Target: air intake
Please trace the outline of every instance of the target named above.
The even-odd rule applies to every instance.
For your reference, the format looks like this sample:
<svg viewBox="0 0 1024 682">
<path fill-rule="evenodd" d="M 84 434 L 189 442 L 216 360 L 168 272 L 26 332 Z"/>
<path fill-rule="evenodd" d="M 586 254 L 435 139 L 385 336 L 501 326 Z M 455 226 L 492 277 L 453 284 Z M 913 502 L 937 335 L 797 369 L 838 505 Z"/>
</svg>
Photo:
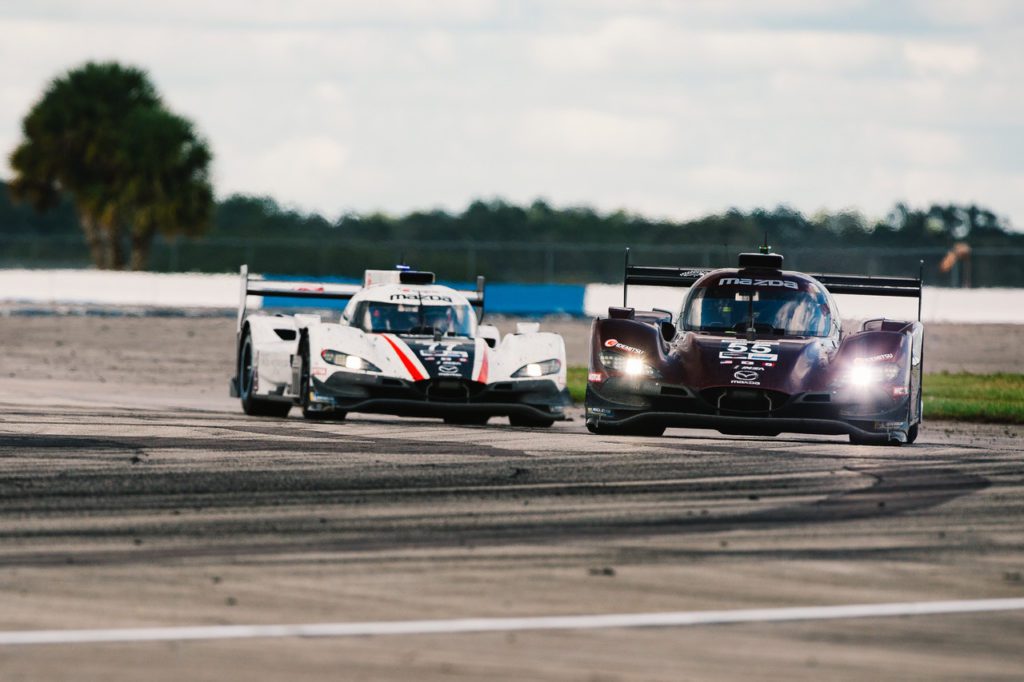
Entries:
<svg viewBox="0 0 1024 682">
<path fill-rule="evenodd" d="M 401 284 L 433 284 L 435 281 L 435 274 L 431 272 L 406 270 L 400 271 L 399 278 Z"/>
<path fill-rule="evenodd" d="M 784 258 L 781 254 L 771 253 L 764 254 L 758 253 L 741 253 L 739 256 L 739 268 L 745 268 L 782 270 Z"/>
</svg>

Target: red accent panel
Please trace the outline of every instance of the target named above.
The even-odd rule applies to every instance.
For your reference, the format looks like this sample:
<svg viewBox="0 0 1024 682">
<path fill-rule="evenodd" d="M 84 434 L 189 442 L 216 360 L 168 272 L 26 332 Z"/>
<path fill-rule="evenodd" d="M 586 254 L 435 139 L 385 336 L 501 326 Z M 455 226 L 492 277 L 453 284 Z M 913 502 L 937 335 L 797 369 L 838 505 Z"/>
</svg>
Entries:
<svg viewBox="0 0 1024 682">
<path fill-rule="evenodd" d="M 488 373 L 488 354 L 486 346 L 482 350 L 482 355 L 481 366 L 477 381 L 481 383 L 487 383 Z"/>
<path fill-rule="evenodd" d="M 425 378 L 420 372 L 416 366 L 393 340 L 387 335 L 382 335 L 398 356 L 404 366 L 411 376 L 413 381 L 420 381 Z"/>
</svg>

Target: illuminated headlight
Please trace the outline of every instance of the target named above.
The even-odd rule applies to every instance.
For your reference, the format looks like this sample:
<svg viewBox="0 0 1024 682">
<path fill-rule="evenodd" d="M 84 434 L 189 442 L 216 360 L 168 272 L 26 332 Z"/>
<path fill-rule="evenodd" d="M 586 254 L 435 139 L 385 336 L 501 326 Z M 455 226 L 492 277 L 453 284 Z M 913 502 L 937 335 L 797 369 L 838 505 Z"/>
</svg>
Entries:
<svg viewBox="0 0 1024 682">
<path fill-rule="evenodd" d="M 897 376 L 899 372 L 899 368 L 896 364 L 876 365 L 860 364 L 854 366 L 849 372 L 847 376 L 848 382 L 852 385 L 861 387 L 894 380 Z"/>
<path fill-rule="evenodd" d="M 342 366 L 349 370 L 375 372 L 381 372 L 380 368 L 364 359 L 360 357 L 328 349 L 321 352 L 321 356 L 324 361 L 330 364 Z"/>
<path fill-rule="evenodd" d="M 551 359 L 538 363 L 530 363 L 520 368 L 511 375 L 517 378 L 525 377 L 534 378 L 557 373 L 561 368 L 561 362 L 557 359 Z"/>
<path fill-rule="evenodd" d="M 607 369 L 632 377 L 640 377 L 655 378 L 659 376 L 656 369 L 640 358 L 627 356 L 621 353 L 609 351 L 603 351 L 600 355 L 601 364 Z"/>
</svg>

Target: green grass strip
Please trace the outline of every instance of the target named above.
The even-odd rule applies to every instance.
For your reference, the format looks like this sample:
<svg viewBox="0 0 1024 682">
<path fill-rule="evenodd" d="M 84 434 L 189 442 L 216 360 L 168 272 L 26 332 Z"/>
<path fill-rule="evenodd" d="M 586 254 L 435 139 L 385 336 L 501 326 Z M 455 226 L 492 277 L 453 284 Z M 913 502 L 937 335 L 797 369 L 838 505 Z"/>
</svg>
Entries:
<svg viewBox="0 0 1024 682">
<path fill-rule="evenodd" d="M 996 374 L 984 375 L 939 373 L 924 375 L 924 415 L 926 419 L 944 419 L 975 422 L 1024 424 L 1024 374 Z"/>
</svg>

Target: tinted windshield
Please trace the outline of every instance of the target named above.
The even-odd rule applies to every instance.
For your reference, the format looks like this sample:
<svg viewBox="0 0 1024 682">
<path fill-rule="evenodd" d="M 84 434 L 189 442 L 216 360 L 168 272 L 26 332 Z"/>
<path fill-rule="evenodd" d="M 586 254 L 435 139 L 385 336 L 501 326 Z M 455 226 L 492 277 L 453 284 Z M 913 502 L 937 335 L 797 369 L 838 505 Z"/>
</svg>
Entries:
<svg viewBox="0 0 1024 682">
<path fill-rule="evenodd" d="M 684 330 L 718 333 L 734 332 L 742 334 L 751 325 L 757 332 L 781 335 L 808 336 L 828 336 L 832 319 L 827 297 L 823 292 L 801 290 L 779 287 L 753 288 L 749 286 L 725 286 L 713 283 L 694 290 L 683 311 L 681 325 Z"/>
<path fill-rule="evenodd" d="M 354 312 L 352 324 L 368 332 L 387 332 L 432 335 L 437 332 L 443 335 L 458 336 L 474 336 L 475 316 L 471 306 L 454 304 L 448 305 L 421 305 L 417 303 L 396 303 L 364 301 L 358 304 Z"/>
</svg>

